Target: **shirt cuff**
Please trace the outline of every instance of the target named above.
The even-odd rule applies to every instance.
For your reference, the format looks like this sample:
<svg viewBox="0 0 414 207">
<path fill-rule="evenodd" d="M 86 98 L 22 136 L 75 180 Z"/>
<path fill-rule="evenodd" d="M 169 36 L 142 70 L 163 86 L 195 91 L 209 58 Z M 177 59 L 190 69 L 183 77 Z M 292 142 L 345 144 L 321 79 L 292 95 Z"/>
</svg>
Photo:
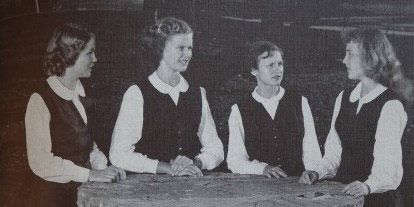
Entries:
<svg viewBox="0 0 414 207">
<path fill-rule="evenodd" d="M 148 166 L 144 168 L 147 168 L 149 173 L 156 174 L 156 172 L 158 165 L 159 161 L 157 160 L 153 160 L 149 159 L 145 164 L 144 162 L 144 166 Z"/>
<path fill-rule="evenodd" d="M 378 185 L 379 183 L 372 179 L 367 179 L 364 183 L 368 185 L 369 187 L 371 192 L 369 193 L 376 193 L 378 190 L 380 186 Z"/>
<path fill-rule="evenodd" d="M 200 154 L 195 157 L 199 159 L 200 159 L 202 163 L 202 165 L 201 169 L 205 169 L 210 170 L 214 168 L 215 166 L 216 168 L 214 161 L 211 160 L 207 155 L 203 154 Z"/>
<path fill-rule="evenodd" d="M 73 172 L 74 174 L 72 180 L 76 182 L 87 182 L 89 179 L 90 170 L 89 169 L 77 166 L 75 166 L 73 170 L 74 170 Z"/>
</svg>

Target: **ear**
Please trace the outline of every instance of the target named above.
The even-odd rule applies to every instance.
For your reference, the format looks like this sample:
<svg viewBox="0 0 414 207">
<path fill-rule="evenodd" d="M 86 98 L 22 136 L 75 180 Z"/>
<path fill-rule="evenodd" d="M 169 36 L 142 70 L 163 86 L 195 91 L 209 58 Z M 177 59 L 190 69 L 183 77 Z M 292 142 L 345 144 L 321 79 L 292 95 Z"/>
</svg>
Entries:
<svg viewBox="0 0 414 207">
<path fill-rule="evenodd" d="M 258 70 L 254 68 L 252 68 L 250 73 L 254 76 L 257 76 L 258 72 Z"/>
</svg>

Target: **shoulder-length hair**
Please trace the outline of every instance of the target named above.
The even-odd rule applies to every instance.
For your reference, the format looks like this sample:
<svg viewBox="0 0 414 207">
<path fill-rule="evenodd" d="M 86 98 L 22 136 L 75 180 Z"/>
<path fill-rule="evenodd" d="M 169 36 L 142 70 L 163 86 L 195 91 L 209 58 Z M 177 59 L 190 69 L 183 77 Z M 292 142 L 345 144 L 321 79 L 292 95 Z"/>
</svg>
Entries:
<svg viewBox="0 0 414 207">
<path fill-rule="evenodd" d="M 63 75 L 67 67 L 74 65 L 80 53 L 91 39 L 95 38 L 95 35 L 80 25 L 72 23 L 67 23 L 59 26 L 54 30 L 53 34 L 48 43 L 46 54 L 44 58 L 44 65 L 43 69 L 47 76 L 55 75 L 59 76 Z"/>
</svg>

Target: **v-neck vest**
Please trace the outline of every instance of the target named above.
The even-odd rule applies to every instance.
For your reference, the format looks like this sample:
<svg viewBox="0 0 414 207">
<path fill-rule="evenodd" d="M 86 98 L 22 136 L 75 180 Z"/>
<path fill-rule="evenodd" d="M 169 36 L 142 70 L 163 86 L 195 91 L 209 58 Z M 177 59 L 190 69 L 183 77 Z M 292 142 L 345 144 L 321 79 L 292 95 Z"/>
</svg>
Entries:
<svg viewBox="0 0 414 207">
<path fill-rule="evenodd" d="M 301 104 L 302 98 L 299 94 L 291 90 L 286 90 L 284 96 L 279 102 L 274 119 L 270 117 L 263 105 L 255 100 L 250 96 L 238 103 L 242 119 L 245 135 L 245 146 L 250 160 L 258 160 L 274 166 L 280 166 L 289 175 L 299 175 L 305 169 L 302 160 L 302 142 L 304 134 L 303 116 Z"/>
<path fill-rule="evenodd" d="M 147 80 L 143 80 L 137 84 L 141 90 L 144 99 L 143 114 L 143 120 L 142 137 L 139 142 L 135 145 L 135 151 L 146 155 L 150 158 L 165 162 L 169 162 L 171 159 L 175 159 L 179 154 L 191 158 L 195 157 L 200 152 L 201 146 L 197 133 L 201 119 L 202 105 L 201 92 L 199 87 L 190 85 L 189 89 L 184 93 L 180 93 L 178 104 L 176 105 L 168 94 L 164 94 L 160 92 Z"/>
</svg>

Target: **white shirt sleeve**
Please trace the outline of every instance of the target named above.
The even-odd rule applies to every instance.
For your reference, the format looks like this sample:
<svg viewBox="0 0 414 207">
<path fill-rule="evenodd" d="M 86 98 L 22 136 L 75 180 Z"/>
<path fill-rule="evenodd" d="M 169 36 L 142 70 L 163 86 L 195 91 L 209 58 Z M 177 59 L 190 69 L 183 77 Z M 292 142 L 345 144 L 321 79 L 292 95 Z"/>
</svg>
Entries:
<svg viewBox="0 0 414 207">
<path fill-rule="evenodd" d="M 343 90 L 338 96 L 335 103 L 334 110 L 332 118 L 330 130 L 327 137 L 325 144 L 325 154 L 321 162 L 316 171 L 319 175 L 319 179 L 330 178 L 335 176 L 340 164 L 341 160 L 342 148 L 340 139 L 335 128 L 336 119 L 337 119 L 341 105 L 342 98 L 343 94 Z"/>
<path fill-rule="evenodd" d="M 216 167 L 224 160 L 224 156 L 223 145 L 217 134 L 216 127 L 213 119 L 211 113 L 208 102 L 206 97 L 206 93 L 204 88 L 200 88 L 201 92 L 202 100 L 202 113 L 201 120 L 198 131 L 198 136 L 200 140 L 202 146 L 200 154 L 195 157 L 199 158 L 202 162 L 202 169 L 208 169 L 210 170 Z"/>
<path fill-rule="evenodd" d="M 158 160 L 147 158 L 147 156 L 138 152 L 134 152 L 136 143 L 138 143 L 142 136 L 143 116 L 143 110 L 144 100 L 141 91 L 137 85 L 133 85 L 125 92 L 121 106 L 113 132 L 109 156 L 111 163 L 120 168 L 130 171 L 140 173 L 155 173 L 158 165 Z"/>
<path fill-rule="evenodd" d="M 93 145 L 93 149 L 90 154 L 90 160 L 91 168 L 97 170 L 102 170 L 108 167 L 107 166 L 108 161 L 106 157 L 103 152 L 100 151 L 96 143 L 94 141 Z"/>
<path fill-rule="evenodd" d="M 267 163 L 257 161 L 257 160 L 250 161 L 245 147 L 244 140 L 245 140 L 244 129 L 240 112 L 237 105 L 233 105 L 231 108 L 231 113 L 228 121 L 229 131 L 229 143 L 228 148 L 227 163 L 228 167 L 233 173 L 246 174 L 256 174 L 261 175 Z"/>
<path fill-rule="evenodd" d="M 56 156 L 51 152 L 52 146 L 49 124 L 50 120 L 50 113 L 44 101 L 40 95 L 34 92 L 30 98 L 27 107 L 25 117 L 26 138 L 27 152 L 29 164 L 32 171 L 38 176 L 48 181 L 63 183 L 67 183 L 71 181 L 80 182 L 86 182 L 89 177 L 89 169 L 75 165 L 72 161 Z"/>
<path fill-rule="evenodd" d="M 399 185 L 401 181 L 403 173 L 402 160 L 401 140 L 407 121 L 407 115 L 401 102 L 396 100 L 386 102 L 383 107 L 378 122 L 375 136 L 374 153 L 373 151 L 374 158 L 373 167 L 372 165 L 371 173 L 365 183 L 369 185 L 372 193 L 379 193 L 396 189 Z"/>
<path fill-rule="evenodd" d="M 302 145 L 303 151 L 303 162 L 306 170 L 309 170 L 316 171 L 318 164 L 322 161 L 322 157 L 319 145 L 316 134 L 313 117 L 312 114 L 308 101 L 305 97 L 302 97 L 302 109 L 304 125 L 305 132 L 304 130 L 303 147 Z"/>
</svg>

